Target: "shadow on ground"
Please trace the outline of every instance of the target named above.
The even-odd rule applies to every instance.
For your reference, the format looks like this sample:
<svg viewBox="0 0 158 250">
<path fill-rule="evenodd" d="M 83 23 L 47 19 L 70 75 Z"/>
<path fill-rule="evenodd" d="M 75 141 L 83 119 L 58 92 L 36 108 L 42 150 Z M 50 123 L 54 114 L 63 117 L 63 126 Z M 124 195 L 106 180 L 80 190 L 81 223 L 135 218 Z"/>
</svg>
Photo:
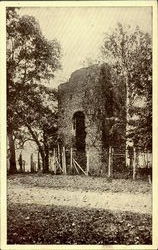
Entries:
<svg viewBox="0 0 158 250">
<path fill-rule="evenodd" d="M 105 210 L 77 208 L 58 206 L 41 206 L 33 204 L 29 205 L 14 204 L 10 203 L 8 206 L 8 244 L 107 244 L 128 244 L 126 245 L 135 244 L 152 244 L 151 229 L 151 225 L 152 223 L 150 215 L 141 214 L 137 214 L 129 212 L 113 212 Z"/>
</svg>

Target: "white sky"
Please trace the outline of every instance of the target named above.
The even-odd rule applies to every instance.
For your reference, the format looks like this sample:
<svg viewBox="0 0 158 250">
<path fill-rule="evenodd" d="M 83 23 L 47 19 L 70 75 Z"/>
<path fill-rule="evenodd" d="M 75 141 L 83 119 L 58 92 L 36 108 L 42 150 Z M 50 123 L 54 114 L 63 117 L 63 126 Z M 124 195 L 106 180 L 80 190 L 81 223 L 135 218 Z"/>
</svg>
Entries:
<svg viewBox="0 0 158 250">
<path fill-rule="evenodd" d="M 68 80 L 72 72 L 84 66 L 83 62 L 88 58 L 97 59 L 99 53 L 99 49 L 103 41 L 104 33 L 109 31 L 115 27 L 118 22 L 122 22 L 120 23 L 133 26 L 139 25 L 141 29 L 150 33 L 151 33 L 151 20 L 152 16 L 150 7 L 81 7 L 75 7 L 71 8 L 66 7 L 48 8 L 43 7 L 39 8 L 31 7 L 33 8 L 25 8 L 23 7 L 20 12 L 24 15 L 26 14 L 34 16 L 39 22 L 42 32 L 47 38 L 51 40 L 55 38 L 59 41 L 62 47 L 63 52 L 62 63 L 62 71 L 58 72 L 55 78 L 51 82 L 51 87 L 56 87 L 60 84 Z"/>
</svg>

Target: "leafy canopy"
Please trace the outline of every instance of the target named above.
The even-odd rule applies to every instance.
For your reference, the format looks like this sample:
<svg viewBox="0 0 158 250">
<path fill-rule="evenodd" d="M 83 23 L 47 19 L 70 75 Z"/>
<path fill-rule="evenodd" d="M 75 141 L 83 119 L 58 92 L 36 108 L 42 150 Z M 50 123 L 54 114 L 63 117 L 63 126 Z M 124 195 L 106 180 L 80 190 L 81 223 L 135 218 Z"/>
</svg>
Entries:
<svg viewBox="0 0 158 250">
<path fill-rule="evenodd" d="M 151 149 L 152 117 L 152 43 L 151 36 L 147 33 L 141 31 L 139 27 L 132 28 L 129 26 L 124 27 L 122 24 L 118 23 L 117 27 L 111 33 L 105 34 L 104 40 L 101 49 L 103 60 L 109 63 L 112 67 L 116 73 L 118 75 L 124 78 L 124 82 L 126 82 L 126 110 L 128 114 L 129 119 L 127 121 L 130 126 L 128 137 L 133 139 L 135 145 L 145 148 Z M 136 101 L 138 98 L 141 105 L 136 105 Z M 133 118 L 135 114 L 136 119 Z"/>
<path fill-rule="evenodd" d="M 29 111 L 30 102 L 24 102 L 24 93 L 31 90 L 33 95 L 37 94 L 36 93 L 35 88 L 37 83 L 49 81 L 53 77 L 56 70 L 60 69 L 61 48 L 59 44 L 56 40 L 49 41 L 43 36 L 38 23 L 34 17 L 28 16 L 19 16 L 16 8 L 7 8 L 7 19 L 6 23 L 7 29 L 7 78 L 8 116 L 8 125 L 9 129 L 16 129 L 23 124 L 19 122 L 19 118 L 15 110 L 23 106 L 25 110 L 27 106 Z"/>
<path fill-rule="evenodd" d="M 43 158 L 44 159 L 50 148 L 50 145 L 55 141 L 57 132 L 57 95 L 56 91 L 46 87 L 46 83 L 49 83 L 49 80 L 54 77 L 55 71 L 61 68 L 60 60 L 61 56 L 61 49 L 60 45 L 56 39 L 50 41 L 45 38 L 42 33 L 38 22 L 31 16 L 19 16 L 17 8 L 7 8 L 7 18 L 6 22 L 7 30 L 7 109 L 8 129 L 8 133 L 13 133 L 17 135 L 19 139 L 23 140 L 31 137 L 31 139 L 35 141 Z"/>
</svg>

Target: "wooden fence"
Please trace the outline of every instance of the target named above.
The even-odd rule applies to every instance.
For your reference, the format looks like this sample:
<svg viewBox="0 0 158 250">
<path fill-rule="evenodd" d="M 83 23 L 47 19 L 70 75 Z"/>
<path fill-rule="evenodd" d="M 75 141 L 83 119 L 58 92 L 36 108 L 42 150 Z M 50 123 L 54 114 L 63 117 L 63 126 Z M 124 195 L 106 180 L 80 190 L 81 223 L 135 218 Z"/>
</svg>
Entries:
<svg viewBox="0 0 158 250">
<path fill-rule="evenodd" d="M 132 171 L 132 177 L 134 181 L 137 177 L 138 172 L 139 174 L 139 170 L 142 170 L 146 168 L 151 170 L 152 160 L 152 155 L 150 151 L 143 152 L 139 149 L 133 148 L 129 150 L 128 150 L 127 154 L 125 150 L 119 152 L 117 149 L 110 146 L 105 156 L 107 159 L 108 164 L 107 171 L 107 175 L 109 178 L 113 178 L 113 177 L 117 167 L 118 169 L 118 173 L 119 171 L 118 164 L 119 166 L 118 160 L 120 161 L 123 166 L 123 169 L 127 171 Z M 91 173 L 90 159 L 89 152 L 86 153 L 87 162 L 86 164 L 86 168 L 84 168 L 78 162 L 76 158 L 72 148 L 71 147 L 68 151 L 63 145 L 62 147 L 58 145 L 57 148 L 54 148 L 53 153 L 50 157 L 50 161 L 49 164 L 50 168 L 50 172 L 52 172 L 55 174 L 64 174 L 64 175 L 73 173 L 74 174 L 83 174 L 87 176 Z M 37 162 L 34 161 L 34 157 L 32 153 L 30 156 L 30 171 L 33 172 L 41 171 L 41 168 L 40 157 L 38 153 L 38 158 Z M 22 169 L 24 173 L 25 171 L 25 165 L 24 167 L 22 156 L 21 157 L 21 171 Z M 126 155 L 128 155 L 128 165 L 126 167 L 125 164 L 125 160 L 123 164 L 123 160 L 125 159 Z M 66 154 L 69 150 L 69 164 L 67 164 L 67 159 Z M 151 182 L 151 174 L 148 173 L 149 178 L 149 182 Z M 123 159 L 122 161 L 119 159 Z"/>
</svg>

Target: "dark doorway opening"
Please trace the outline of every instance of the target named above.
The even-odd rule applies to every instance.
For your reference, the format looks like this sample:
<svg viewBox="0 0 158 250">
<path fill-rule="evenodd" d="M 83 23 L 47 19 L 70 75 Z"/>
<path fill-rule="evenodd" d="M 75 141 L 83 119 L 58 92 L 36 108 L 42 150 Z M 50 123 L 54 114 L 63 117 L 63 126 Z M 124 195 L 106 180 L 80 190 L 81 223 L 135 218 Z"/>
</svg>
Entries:
<svg viewBox="0 0 158 250">
<path fill-rule="evenodd" d="M 75 132 L 75 146 L 74 144 L 76 151 L 76 159 L 83 169 L 86 169 L 86 139 L 85 122 L 85 116 L 83 112 L 79 111 L 75 113 L 73 117 L 73 128 Z"/>
</svg>

